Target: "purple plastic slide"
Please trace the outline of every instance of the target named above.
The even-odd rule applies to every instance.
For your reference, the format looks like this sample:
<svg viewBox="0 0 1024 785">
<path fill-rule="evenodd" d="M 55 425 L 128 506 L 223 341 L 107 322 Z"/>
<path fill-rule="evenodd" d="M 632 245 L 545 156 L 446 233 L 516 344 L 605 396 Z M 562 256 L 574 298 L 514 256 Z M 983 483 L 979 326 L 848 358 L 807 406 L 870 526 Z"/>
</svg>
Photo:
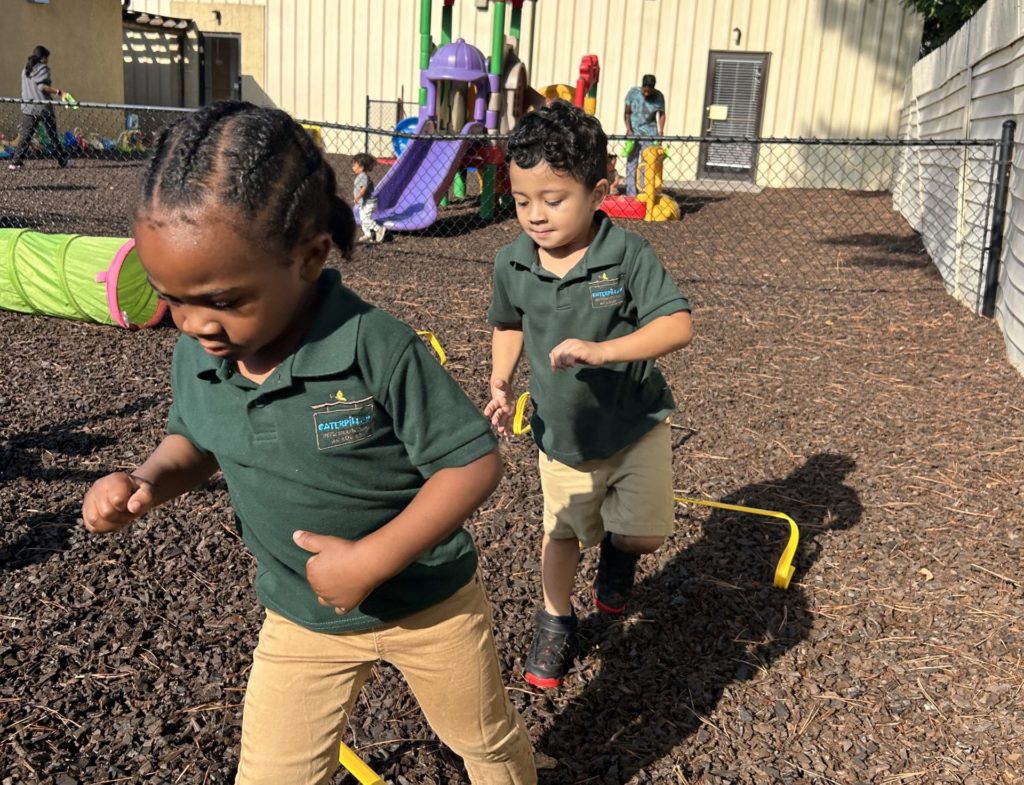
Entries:
<svg viewBox="0 0 1024 785">
<path fill-rule="evenodd" d="M 469 144 L 469 140 L 459 139 L 432 140 L 428 137 L 411 139 L 395 163 L 373 190 L 378 203 L 373 218 L 391 230 L 408 231 L 428 228 L 436 221 L 438 203 L 447 192 Z M 462 129 L 462 135 L 480 135 L 486 133 L 484 125 L 477 122 L 469 122 Z M 428 120 L 418 126 L 416 133 L 424 133 L 423 129 L 433 130 L 433 123 Z"/>
</svg>

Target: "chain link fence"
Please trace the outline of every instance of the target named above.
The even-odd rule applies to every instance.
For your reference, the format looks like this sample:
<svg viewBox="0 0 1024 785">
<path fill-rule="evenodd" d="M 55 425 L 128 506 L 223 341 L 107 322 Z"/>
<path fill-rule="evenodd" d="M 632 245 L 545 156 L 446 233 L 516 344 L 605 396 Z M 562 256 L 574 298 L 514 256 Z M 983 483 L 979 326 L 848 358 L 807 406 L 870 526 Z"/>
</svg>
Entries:
<svg viewBox="0 0 1024 785">
<path fill-rule="evenodd" d="M 366 96 L 365 129 L 395 129 L 404 120 L 418 117 L 419 105 L 414 101 L 375 99 Z M 366 133 L 364 137 L 364 152 L 381 159 L 395 158 L 398 153 L 394 141 L 382 135 Z"/>
<path fill-rule="evenodd" d="M 995 141 L 724 139 L 673 137 L 643 146 L 623 137 L 610 140 L 615 193 L 605 207 L 623 225 L 647 237 L 695 305 L 755 305 L 766 287 L 786 290 L 798 308 L 801 290 L 835 290 L 838 298 L 864 296 L 881 289 L 911 290 L 938 267 L 949 291 L 973 308 L 984 279 L 991 222 Z M 519 232 L 505 167 L 496 151 L 502 137 L 400 134 L 394 131 L 323 123 L 306 123 L 337 173 L 342 196 L 352 198 L 352 156 L 370 149 L 379 162 L 371 172 L 378 204 L 373 217 L 388 229 L 385 243 L 366 247 L 362 253 L 400 253 L 430 263 L 442 258 L 490 264 L 499 249 Z M 133 106 L 85 105 L 56 108 L 59 140 L 35 140 L 21 170 L 8 171 L 20 117 L 19 101 L 0 98 L 0 227 L 22 227 L 49 232 L 128 236 L 139 180 L 158 131 L 185 111 Z M 74 166 L 59 169 L 50 144 L 63 144 Z"/>
</svg>

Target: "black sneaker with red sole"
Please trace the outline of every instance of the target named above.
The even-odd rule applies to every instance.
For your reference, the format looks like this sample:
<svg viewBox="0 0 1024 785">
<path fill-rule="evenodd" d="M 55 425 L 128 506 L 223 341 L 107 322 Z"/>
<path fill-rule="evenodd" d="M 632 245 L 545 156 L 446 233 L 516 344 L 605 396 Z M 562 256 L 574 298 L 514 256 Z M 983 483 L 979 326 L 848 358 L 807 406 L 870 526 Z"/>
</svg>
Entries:
<svg viewBox="0 0 1024 785">
<path fill-rule="evenodd" d="M 537 687 L 548 689 L 560 686 L 572 662 L 573 651 L 578 621 L 575 613 L 568 617 L 551 615 L 542 608 L 536 612 L 536 627 L 532 645 L 524 664 L 524 677 L 527 682 Z"/>
<path fill-rule="evenodd" d="M 593 590 L 594 604 L 601 612 L 611 615 L 619 615 L 624 612 L 634 581 L 636 565 L 640 554 L 624 552 L 612 544 L 612 533 L 607 533 L 601 543 L 599 561 Z"/>
</svg>

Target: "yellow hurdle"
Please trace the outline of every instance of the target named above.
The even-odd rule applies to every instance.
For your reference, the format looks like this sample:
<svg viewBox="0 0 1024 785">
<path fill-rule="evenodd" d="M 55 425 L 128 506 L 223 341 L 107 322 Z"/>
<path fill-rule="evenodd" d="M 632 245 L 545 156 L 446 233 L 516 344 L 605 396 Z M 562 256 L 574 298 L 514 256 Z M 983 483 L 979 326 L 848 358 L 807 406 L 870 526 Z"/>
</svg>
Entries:
<svg viewBox="0 0 1024 785">
<path fill-rule="evenodd" d="M 434 350 L 438 358 L 440 364 L 444 366 L 447 360 L 447 356 L 435 334 L 428 330 L 417 330 L 417 335 L 427 338 L 430 344 Z"/>
<path fill-rule="evenodd" d="M 792 563 L 799 541 L 799 530 L 794 520 L 786 514 L 781 512 L 679 496 L 674 496 L 674 501 L 751 514 L 772 517 L 787 521 L 789 525 L 789 538 L 776 567 L 773 583 L 777 588 L 787 589 L 795 571 Z M 518 397 L 515 407 L 513 422 L 513 434 L 520 435 L 528 433 L 531 427 L 525 418 L 525 408 L 530 396 L 530 392 L 524 392 Z"/>
<path fill-rule="evenodd" d="M 386 785 L 386 783 L 368 766 L 343 742 L 340 745 L 339 756 L 339 760 L 343 767 L 359 781 L 363 785 Z"/>
<path fill-rule="evenodd" d="M 751 514 L 767 516 L 781 519 L 789 522 L 790 532 L 788 541 L 777 564 L 773 583 L 777 588 L 787 589 L 795 571 L 792 563 L 799 541 L 799 530 L 793 519 L 785 513 L 724 503 L 678 496 L 674 496 L 675 501 L 684 503 L 693 504 Z"/>
</svg>

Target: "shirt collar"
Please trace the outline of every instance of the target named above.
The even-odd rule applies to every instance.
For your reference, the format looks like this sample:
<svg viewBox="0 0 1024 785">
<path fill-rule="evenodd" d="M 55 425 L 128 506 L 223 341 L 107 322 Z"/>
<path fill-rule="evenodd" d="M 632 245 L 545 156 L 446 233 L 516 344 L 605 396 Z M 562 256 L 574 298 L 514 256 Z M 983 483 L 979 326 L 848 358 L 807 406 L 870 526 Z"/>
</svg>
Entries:
<svg viewBox="0 0 1024 785">
<path fill-rule="evenodd" d="M 588 272 L 609 267 L 621 262 L 625 253 L 625 237 L 602 210 L 597 210 L 594 215 L 594 220 L 598 225 L 598 229 L 583 258 L 562 280 L 566 282 L 583 276 Z M 555 275 L 540 265 L 536 244 L 524 230 L 512 244 L 509 262 L 514 266 L 529 270 L 539 277 L 555 279 Z"/>
<path fill-rule="evenodd" d="M 317 313 L 312 324 L 295 351 L 280 363 L 274 375 L 275 381 L 268 380 L 262 387 L 268 388 L 289 385 L 293 377 L 309 377 L 328 376 L 345 371 L 355 362 L 360 316 L 370 307 L 343 285 L 339 271 L 327 269 L 323 271 L 318 282 Z M 243 379 L 234 368 L 234 363 L 222 358 L 214 357 L 200 350 L 196 371 L 197 376 L 208 379 L 215 378 L 234 381 Z"/>
</svg>

